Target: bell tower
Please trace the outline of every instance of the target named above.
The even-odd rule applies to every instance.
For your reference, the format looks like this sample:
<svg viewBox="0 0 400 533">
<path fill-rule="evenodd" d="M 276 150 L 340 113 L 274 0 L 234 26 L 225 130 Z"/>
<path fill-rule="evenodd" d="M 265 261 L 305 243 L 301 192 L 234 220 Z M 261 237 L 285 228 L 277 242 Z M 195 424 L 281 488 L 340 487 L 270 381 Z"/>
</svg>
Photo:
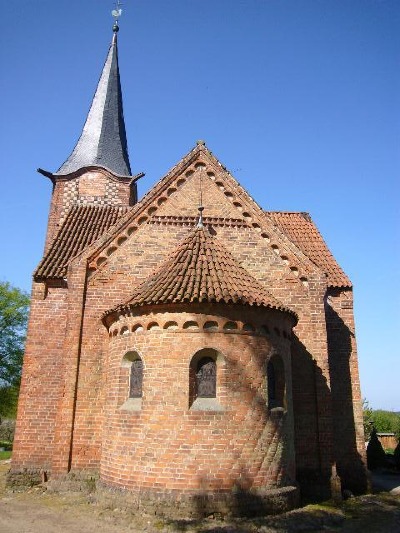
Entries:
<svg viewBox="0 0 400 533">
<path fill-rule="evenodd" d="M 144 174 L 132 175 L 128 152 L 118 60 L 117 36 L 119 28 L 117 19 L 113 27 L 113 37 L 91 106 L 81 134 L 71 154 L 55 173 L 41 169 L 37 170 L 52 181 L 53 188 L 45 247 L 45 254 L 55 238 L 70 208 L 76 205 L 90 205 L 133 206 L 137 201 L 137 190 L 136 181 Z"/>
</svg>

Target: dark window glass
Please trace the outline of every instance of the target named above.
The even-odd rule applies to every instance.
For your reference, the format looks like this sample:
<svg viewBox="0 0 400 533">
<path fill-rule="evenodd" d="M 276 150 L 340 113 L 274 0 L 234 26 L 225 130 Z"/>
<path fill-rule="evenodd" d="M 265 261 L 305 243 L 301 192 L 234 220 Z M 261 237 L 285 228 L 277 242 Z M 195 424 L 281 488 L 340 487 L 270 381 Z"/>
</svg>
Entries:
<svg viewBox="0 0 400 533">
<path fill-rule="evenodd" d="M 130 377 L 130 391 L 129 398 L 141 398 L 142 396 L 143 369 L 143 363 L 141 359 L 137 359 L 132 362 L 131 366 Z"/>
<path fill-rule="evenodd" d="M 282 358 L 278 355 L 273 355 L 267 366 L 267 376 L 268 398 L 268 406 L 270 410 L 277 407 L 282 408 L 286 408 L 285 393 L 285 370 Z"/>
<path fill-rule="evenodd" d="M 276 386 L 275 371 L 274 366 L 272 362 L 269 362 L 267 367 L 268 393 L 268 404 L 270 408 L 275 407 L 276 399 Z"/>
<path fill-rule="evenodd" d="M 204 357 L 199 361 L 197 365 L 196 378 L 196 396 L 202 398 L 216 398 L 216 362 L 212 358 L 208 357 Z"/>
</svg>

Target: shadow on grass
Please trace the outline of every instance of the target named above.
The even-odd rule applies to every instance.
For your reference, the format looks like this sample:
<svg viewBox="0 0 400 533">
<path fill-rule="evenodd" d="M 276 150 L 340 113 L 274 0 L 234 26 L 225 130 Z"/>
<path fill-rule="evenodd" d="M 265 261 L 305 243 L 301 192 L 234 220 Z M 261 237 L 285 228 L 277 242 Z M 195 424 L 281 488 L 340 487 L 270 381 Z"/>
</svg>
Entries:
<svg viewBox="0 0 400 533">
<path fill-rule="evenodd" d="M 336 531 L 344 533 L 371 533 L 396 532 L 400 531 L 400 496 L 382 493 L 378 495 L 367 495 L 351 499 L 337 507 L 329 504 L 311 505 L 282 515 L 253 518 L 226 519 L 225 521 L 211 519 L 170 521 L 166 523 L 173 531 L 193 533 L 253 533 L 257 531 L 282 533 L 330 531 Z"/>
<path fill-rule="evenodd" d="M 298 509 L 282 515 L 251 518 L 228 518 L 224 521 L 212 519 L 192 520 L 185 520 L 169 521 L 168 524 L 174 531 L 184 532 L 209 533 L 254 533 L 255 531 L 276 532 L 280 533 L 321 531 L 327 528 L 339 528 L 345 520 L 345 516 L 341 510 L 334 507 L 326 506 L 310 506 L 303 509 Z"/>
</svg>

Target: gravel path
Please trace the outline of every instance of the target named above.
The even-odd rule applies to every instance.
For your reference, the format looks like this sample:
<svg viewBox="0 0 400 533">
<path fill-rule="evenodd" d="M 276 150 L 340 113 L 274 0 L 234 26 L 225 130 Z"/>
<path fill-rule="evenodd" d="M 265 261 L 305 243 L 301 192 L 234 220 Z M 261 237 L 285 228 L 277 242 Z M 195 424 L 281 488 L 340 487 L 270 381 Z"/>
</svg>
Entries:
<svg viewBox="0 0 400 533">
<path fill-rule="evenodd" d="M 71 493 L 63 495 L 46 492 L 43 488 L 34 488 L 27 492 L 21 493 L 7 492 L 5 488 L 5 476 L 10 464 L 3 460 L 0 464 L 0 533 L 130 533 L 135 532 L 158 533 L 289 533 L 332 532 L 353 533 L 400 533 L 400 495 L 385 492 L 378 495 L 368 495 L 348 500 L 339 508 L 327 506 L 309 506 L 275 517 L 221 521 L 210 519 L 195 521 L 191 520 L 169 521 L 158 517 L 135 513 L 125 509 L 113 509 L 96 503 L 94 498 L 88 495 Z"/>
</svg>

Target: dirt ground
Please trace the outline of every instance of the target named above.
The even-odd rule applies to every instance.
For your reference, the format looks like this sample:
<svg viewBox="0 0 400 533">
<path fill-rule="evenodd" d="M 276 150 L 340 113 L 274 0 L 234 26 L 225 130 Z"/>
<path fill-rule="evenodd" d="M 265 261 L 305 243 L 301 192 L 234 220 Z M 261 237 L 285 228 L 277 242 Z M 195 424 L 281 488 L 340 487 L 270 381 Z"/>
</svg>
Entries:
<svg viewBox="0 0 400 533">
<path fill-rule="evenodd" d="M 156 517 L 96 503 L 94 497 L 86 494 L 49 494 L 44 488 L 38 487 L 23 493 L 8 492 L 5 487 L 5 476 L 9 467 L 9 461 L 0 461 L 0 533 L 126 533 L 130 532 L 163 533 L 181 532 L 186 533 L 288 533 L 295 532 L 388 533 L 400 533 L 400 494 L 386 492 L 349 499 L 338 507 L 327 505 L 309 506 L 278 516 L 253 519 L 239 519 L 223 521 L 210 518 L 198 521 L 190 520 L 170 521 Z M 396 485 L 400 480 L 389 479 L 387 488 L 383 477 L 380 487 L 390 490 L 392 485 Z"/>
</svg>

